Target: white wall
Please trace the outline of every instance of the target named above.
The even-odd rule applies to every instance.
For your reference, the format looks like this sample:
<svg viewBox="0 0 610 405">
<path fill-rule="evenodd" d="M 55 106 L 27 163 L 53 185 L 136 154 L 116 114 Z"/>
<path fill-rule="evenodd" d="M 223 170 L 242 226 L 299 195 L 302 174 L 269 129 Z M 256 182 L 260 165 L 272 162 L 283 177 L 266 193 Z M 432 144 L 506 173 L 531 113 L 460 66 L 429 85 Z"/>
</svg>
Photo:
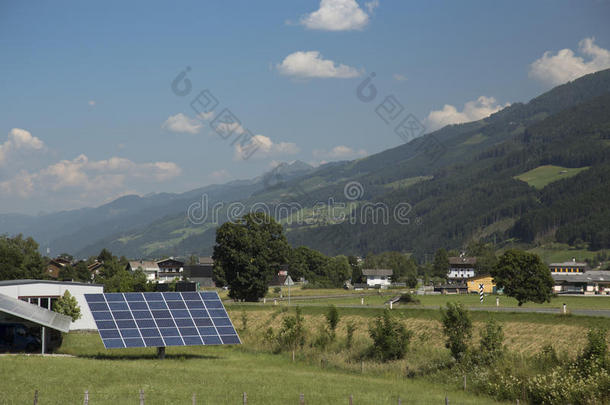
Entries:
<svg viewBox="0 0 610 405">
<path fill-rule="evenodd" d="M 40 297 L 55 296 L 62 296 L 67 289 L 76 299 L 81 311 L 81 318 L 71 324 L 70 330 L 89 329 L 97 329 L 96 325 L 88 306 L 84 296 L 85 293 L 103 293 L 103 286 L 95 284 L 85 284 L 65 282 L 43 282 L 18 284 L 6 285 L 0 285 L 0 293 L 15 298 L 26 296 Z"/>
<path fill-rule="evenodd" d="M 367 285 L 369 286 L 382 285 L 387 286 L 391 285 L 390 276 L 366 276 L 367 278 Z"/>
</svg>

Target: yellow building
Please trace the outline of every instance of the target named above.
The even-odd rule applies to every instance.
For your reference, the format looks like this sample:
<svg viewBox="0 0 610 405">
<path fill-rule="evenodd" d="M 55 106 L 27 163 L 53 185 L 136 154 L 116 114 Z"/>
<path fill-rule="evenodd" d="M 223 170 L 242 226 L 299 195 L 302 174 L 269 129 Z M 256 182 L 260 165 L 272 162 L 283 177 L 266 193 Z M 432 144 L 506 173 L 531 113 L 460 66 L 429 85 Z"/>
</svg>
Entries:
<svg viewBox="0 0 610 405">
<path fill-rule="evenodd" d="M 490 294 L 496 292 L 496 286 L 491 276 L 489 275 L 481 275 L 472 277 L 467 280 L 468 292 L 471 293 L 479 293 L 479 285 L 483 283 L 483 289 L 484 293 Z"/>
</svg>

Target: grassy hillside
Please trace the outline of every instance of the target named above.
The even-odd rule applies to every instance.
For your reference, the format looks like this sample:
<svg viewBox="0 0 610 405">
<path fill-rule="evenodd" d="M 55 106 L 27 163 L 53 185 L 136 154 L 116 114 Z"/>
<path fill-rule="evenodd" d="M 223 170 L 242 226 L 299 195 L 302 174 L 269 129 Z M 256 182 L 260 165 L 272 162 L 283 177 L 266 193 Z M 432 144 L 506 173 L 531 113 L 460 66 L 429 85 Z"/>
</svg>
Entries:
<svg viewBox="0 0 610 405">
<path fill-rule="evenodd" d="M 553 182 L 567 178 L 573 177 L 582 171 L 587 169 L 590 167 L 574 168 L 569 168 L 551 165 L 543 165 L 514 177 L 517 179 L 523 181 L 536 188 L 541 189 Z"/>
</svg>

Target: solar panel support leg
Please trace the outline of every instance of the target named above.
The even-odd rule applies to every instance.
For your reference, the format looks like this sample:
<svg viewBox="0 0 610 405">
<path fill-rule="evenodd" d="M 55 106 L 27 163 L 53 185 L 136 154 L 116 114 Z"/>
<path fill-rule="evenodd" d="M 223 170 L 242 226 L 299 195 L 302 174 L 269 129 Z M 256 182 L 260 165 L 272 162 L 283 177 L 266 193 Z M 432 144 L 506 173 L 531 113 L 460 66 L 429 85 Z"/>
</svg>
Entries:
<svg viewBox="0 0 610 405">
<path fill-rule="evenodd" d="M 165 359 L 165 347 L 157 347 L 157 352 L 158 358 L 162 360 Z"/>
<path fill-rule="evenodd" d="M 46 344 L 46 329 L 43 325 L 41 333 L 41 354 L 43 355 L 45 354 Z"/>
</svg>

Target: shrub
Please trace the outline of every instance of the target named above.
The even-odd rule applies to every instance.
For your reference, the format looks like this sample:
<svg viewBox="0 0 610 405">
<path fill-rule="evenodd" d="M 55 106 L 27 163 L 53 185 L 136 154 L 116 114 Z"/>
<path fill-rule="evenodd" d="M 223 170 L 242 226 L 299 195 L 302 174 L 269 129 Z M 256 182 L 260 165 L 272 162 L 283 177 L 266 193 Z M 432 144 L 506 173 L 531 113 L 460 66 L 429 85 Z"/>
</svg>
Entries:
<svg viewBox="0 0 610 405">
<path fill-rule="evenodd" d="M 560 364 L 560 361 L 556 351 L 552 345 L 548 344 L 548 345 L 543 346 L 539 353 L 535 355 L 534 359 L 539 369 L 543 370 L 547 370 L 552 368 Z"/>
<path fill-rule="evenodd" d="M 504 355 L 505 348 L 503 344 L 504 338 L 504 334 L 502 329 L 502 325 L 493 320 L 487 322 L 484 329 L 481 333 L 480 347 L 478 353 L 478 358 L 481 363 L 489 365 L 495 362 Z"/>
<path fill-rule="evenodd" d="M 587 339 L 587 343 L 577 361 L 579 370 L 583 376 L 587 376 L 591 374 L 597 369 L 602 368 L 607 369 L 609 365 L 608 356 L 608 349 L 606 339 L 607 331 L 603 328 L 593 328 L 588 330 Z"/>
<path fill-rule="evenodd" d="M 298 346 L 302 347 L 305 343 L 305 329 L 304 329 L 302 312 L 301 308 L 297 305 L 295 316 L 284 317 L 282 327 L 277 336 L 277 340 L 280 348 L 288 348 L 295 351 Z"/>
<path fill-rule="evenodd" d="M 412 336 L 412 332 L 407 330 L 401 322 L 393 318 L 389 310 L 385 309 L 382 316 L 378 317 L 369 328 L 369 334 L 373 340 L 373 344 L 369 349 L 369 356 L 384 362 L 403 358 L 408 348 L 408 345 Z"/>
<path fill-rule="evenodd" d="M 331 305 L 326 315 L 328 326 L 330 330 L 330 335 L 332 340 L 334 340 L 335 336 L 335 331 L 340 319 L 339 314 L 337 308 L 333 305 Z"/>
<path fill-rule="evenodd" d="M 407 293 L 403 293 L 400 298 L 400 303 L 411 304 L 420 304 L 421 302 L 420 300 L 411 294 Z"/>
<path fill-rule="evenodd" d="M 356 329 L 356 324 L 352 321 L 350 321 L 346 326 L 346 348 L 350 350 L 353 345 L 353 336 Z"/>
<path fill-rule="evenodd" d="M 277 294 L 279 294 L 281 292 L 281 288 L 279 287 L 274 287 L 273 292 Z"/>
<path fill-rule="evenodd" d="M 76 298 L 71 295 L 67 289 L 62 296 L 58 299 L 55 305 L 54 310 L 55 312 L 71 317 L 73 322 L 81 318 L 82 317 L 80 309 L 77 302 Z"/>
<path fill-rule="evenodd" d="M 469 341 L 472 335 L 472 322 L 467 310 L 460 304 L 452 303 L 448 302 L 445 309 L 441 308 L 441 312 L 443 328 L 443 332 L 446 337 L 446 347 L 450 350 L 453 357 L 459 361 L 464 357 L 467 351 Z"/>
<path fill-rule="evenodd" d="M 242 311 L 241 315 L 242 331 L 246 331 L 247 330 L 248 316 L 246 310 Z"/>
</svg>

